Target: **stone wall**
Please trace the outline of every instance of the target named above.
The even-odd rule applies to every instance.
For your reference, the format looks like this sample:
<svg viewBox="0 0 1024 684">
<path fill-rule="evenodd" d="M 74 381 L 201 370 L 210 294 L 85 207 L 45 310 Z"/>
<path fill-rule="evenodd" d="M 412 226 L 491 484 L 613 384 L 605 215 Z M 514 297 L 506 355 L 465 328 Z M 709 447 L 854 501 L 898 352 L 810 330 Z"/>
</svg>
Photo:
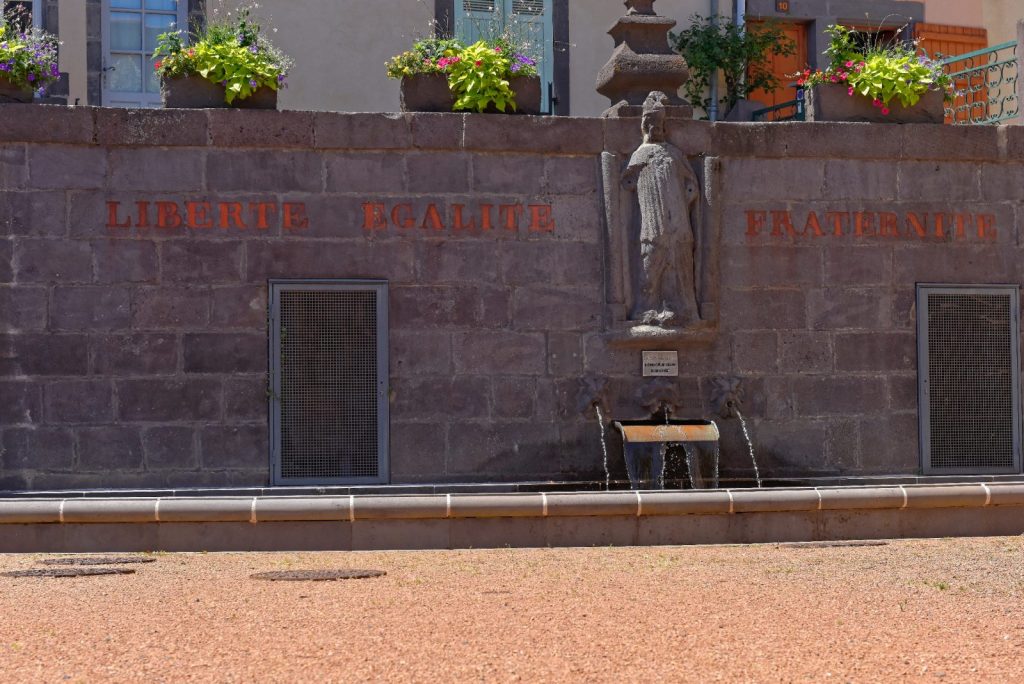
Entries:
<svg viewBox="0 0 1024 684">
<path fill-rule="evenodd" d="M 7 105 L 0 132 L 0 489 L 262 485 L 269 483 L 267 383 L 267 281 L 271 278 L 371 278 L 388 280 L 390 293 L 392 483 L 601 478 L 600 445 L 590 401 L 601 384 L 611 417 L 643 417 L 638 401 L 657 382 L 640 378 L 640 350 L 611 344 L 606 273 L 610 262 L 601 201 L 600 152 L 630 152 L 640 141 L 637 121 L 468 115 L 392 115 L 225 111 L 135 111 Z M 676 122 L 670 136 L 707 174 L 708 218 L 720 240 L 718 323 L 709 335 L 653 348 L 680 350 L 680 377 L 670 387 L 690 417 L 710 416 L 712 386 L 718 378 L 738 378 L 765 474 L 775 477 L 917 472 L 918 468 L 914 287 L 917 282 L 1020 283 L 1018 232 L 1024 132 L 1016 128 Z M 721 421 L 726 474 L 750 474 L 736 419 Z M 912 218 L 933 217 L 922 238 Z M 944 237 L 935 237 L 935 213 L 944 215 Z"/>
</svg>

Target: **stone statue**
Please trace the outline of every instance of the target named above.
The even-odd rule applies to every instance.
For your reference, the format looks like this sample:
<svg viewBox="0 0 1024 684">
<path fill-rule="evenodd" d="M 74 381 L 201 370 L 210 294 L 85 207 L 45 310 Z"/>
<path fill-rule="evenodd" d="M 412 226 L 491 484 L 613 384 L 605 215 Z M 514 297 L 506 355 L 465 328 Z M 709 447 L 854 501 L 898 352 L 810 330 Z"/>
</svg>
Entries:
<svg viewBox="0 0 1024 684">
<path fill-rule="evenodd" d="M 632 155 L 621 178 L 622 186 L 629 191 L 635 190 L 639 209 L 639 230 L 633 229 L 629 239 L 639 242 L 639 260 L 637 277 L 633 283 L 637 289 L 629 318 L 645 325 L 666 328 L 690 327 L 700 323 L 701 317 L 697 302 L 697 254 L 695 234 L 699 223 L 700 186 L 697 177 L 680 150 L 665 139 L 665 109 L 668 99 L 663 93 L 655 91 L 650 94 L 644 103 L 641 123 L 643 142 Z"/>
</svg>

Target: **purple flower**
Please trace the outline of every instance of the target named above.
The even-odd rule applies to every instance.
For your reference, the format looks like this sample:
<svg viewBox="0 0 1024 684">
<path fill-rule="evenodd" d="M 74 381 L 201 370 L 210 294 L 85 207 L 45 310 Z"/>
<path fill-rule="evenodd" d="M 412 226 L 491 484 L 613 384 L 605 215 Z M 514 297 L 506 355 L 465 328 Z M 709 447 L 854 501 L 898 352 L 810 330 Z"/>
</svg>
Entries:
<svg viewBox="0 0 1024 684">
<path fill-rule="evenodd" d="M 250 45 L 249 51 L 253 54 L 257 54 L 258 52 L 258 48 L 256 45 L 252 45 L 251 47 Z"/>
<path fill-rule="evenodd" d="M 221 83 L 222 86 L 226 87 L 227 85 L 227 80 L 222 80 Z"/>
<path fill-rule="evenodd" d="M 8 71 L 10 70 L 10 66 L 8 64 L 4 63 L 0 63 L 0 71 Z"/>
<path fill-rule="evenodd" d="M 36 78 L 35 74 L 31 72 L 27 74 L 27 79 L 29 82 L 33 82 Z"/>
<path fill-rule="evenodd" d="M 256 80 L 254 79 L 250 79 L 249 83 L 252 88 L 256 88 L 257 86 L 258 85 Z"/>
<path fill-rule="evenodd" d="M 284 74 L 279 74 L 277 77 L 278 84 L 279 83 L 283 83 L 285 79 L 285 78 Z"/>
</svg>

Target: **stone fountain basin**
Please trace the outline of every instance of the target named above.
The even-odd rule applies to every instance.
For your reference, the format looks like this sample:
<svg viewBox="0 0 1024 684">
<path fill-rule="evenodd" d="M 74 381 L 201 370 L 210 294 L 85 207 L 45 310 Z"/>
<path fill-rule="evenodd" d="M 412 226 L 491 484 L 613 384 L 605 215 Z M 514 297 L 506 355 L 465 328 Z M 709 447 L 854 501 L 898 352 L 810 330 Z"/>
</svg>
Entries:
<svg viewBox="0 0 1024 684">
<path fill-rule="evenodd" d="M 700 420 L 686 420 L 680 419 L 667 421 L 651 419 L 645 420 L 626 420 L 612 422 L 613 426 L 621 433 L 625 442 L 633 444 L 642 443 L 718 442 L 720 435 L 716 424 L 712 421 Z"/>
</svg>

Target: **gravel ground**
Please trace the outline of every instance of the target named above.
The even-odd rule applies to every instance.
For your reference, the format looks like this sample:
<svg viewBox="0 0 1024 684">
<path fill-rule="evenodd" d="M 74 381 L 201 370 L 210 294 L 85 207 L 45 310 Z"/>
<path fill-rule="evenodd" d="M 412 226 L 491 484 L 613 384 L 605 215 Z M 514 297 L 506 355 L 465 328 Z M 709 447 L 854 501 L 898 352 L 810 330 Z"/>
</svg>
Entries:
<svg viewBox="0 0 1024 684">
<path fill-rule="evenodd" d="M 725 546 L 420 552 L 156 554 L 157 563 L 131 565 L 137 574 L 74 578 L 0 578 L 0 681 L 510 681 L 970 681 L 1021 681 L 1024 672 L 1024 537 L 901 541 L 862 547 Z M 347 568 L 385 569 L 386 577 L 332 582 L 269 582 L 249 578 L 261 571 Z M 44 555 L 0 555 L 0 572 L 39 567 Z"/>
</svg>

